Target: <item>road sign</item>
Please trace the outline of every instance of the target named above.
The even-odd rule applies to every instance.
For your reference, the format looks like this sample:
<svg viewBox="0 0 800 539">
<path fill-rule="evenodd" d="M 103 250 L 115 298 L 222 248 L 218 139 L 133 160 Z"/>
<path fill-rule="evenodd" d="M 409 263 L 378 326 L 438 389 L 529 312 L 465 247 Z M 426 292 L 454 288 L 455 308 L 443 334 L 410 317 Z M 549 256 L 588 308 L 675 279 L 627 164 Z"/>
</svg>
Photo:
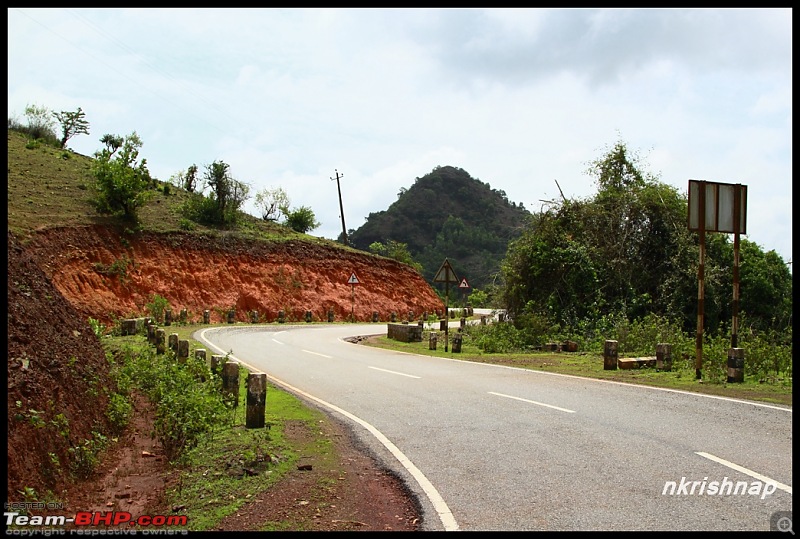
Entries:
<svg viewBox="0 0 800 539">
<path fill-rule="evenodd" d="M 355 273 L 353 272 L 348 280 L 348 284 L 354 285 L 356 284 L 360 284 L 360 282 L 357 277 Z"/>
<path fill-rule="evenodd" d="M 467 278 L 462 278 L 462 280 L 460 284 L 459 283 L 459 288 L 465 289 L 470 287 L 466 279 Z"/>
<path fill-rule="evenodd" d="M 458 281 L 457 277 L 448 259 L 446 258 L 439 270 L 437 272 L 434 278 L 434 282 L 446 282 L 444 283 L 456 282 Z"/>
</svg>

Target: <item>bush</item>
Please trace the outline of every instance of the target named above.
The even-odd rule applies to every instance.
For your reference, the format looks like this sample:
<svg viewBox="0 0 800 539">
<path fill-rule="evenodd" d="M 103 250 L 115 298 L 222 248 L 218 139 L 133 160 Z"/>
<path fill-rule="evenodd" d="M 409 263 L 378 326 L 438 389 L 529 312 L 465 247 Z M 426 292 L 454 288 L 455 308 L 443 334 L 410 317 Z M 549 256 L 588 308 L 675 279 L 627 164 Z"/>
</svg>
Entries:
<svg viewBox="0 0 800 539">
<path fill-rule="evenodd" d="M 121 433 L 128 424 L 133 410 L 131 402 L 124 396 L 118 393 L 114 393 L 110 395 L 108 406 L 106 411 L 106 415 L 111 423 L 112 429 L 115 433 Z"/>
<path fill-rule="evenodd" d="M 149 313 L 151 318 L 158 323 L 163 323 L 165 310 L 170 309 L 170 304 L 168 300 L 158 294 L 154 294 L 149 302 L 145 306 Z"/>
<path fill-rule="evenodd" d="M 122 369 L 124 376 L 136 381 L 140 389 L 145 392 L 156 407 L 155 432 L 169 460 L 179 459 L 186 450 L 196 445 L 202 435 L 210 431 L 222 421 L 226 410 L 222 397 L 206 364 L 201 360 L 189 357 L 185 364 L 178 363 L 173 352 L 169 350 L 164 354 L 156 354 L 152 348 L 144 348 L 137 353 L 127 349 Z"/>
</svg>

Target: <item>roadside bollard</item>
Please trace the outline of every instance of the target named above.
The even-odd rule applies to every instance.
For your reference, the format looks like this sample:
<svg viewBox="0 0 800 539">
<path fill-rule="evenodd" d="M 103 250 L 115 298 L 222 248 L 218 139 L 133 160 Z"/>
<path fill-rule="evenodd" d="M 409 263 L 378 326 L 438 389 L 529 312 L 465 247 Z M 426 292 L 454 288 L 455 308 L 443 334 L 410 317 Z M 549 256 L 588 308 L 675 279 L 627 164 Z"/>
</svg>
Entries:
<svg viewBox="0 0 800 539">
<path fill-rule="evenodd" d="M 267 377 L 265 373 L 249 373 L 247 379 L 247 392 L 246 415 L 246 428 L 263 428 L 265 425 L 265 410 L 267 387 L 266 383 Z"/>
<path fill-rule="evenodd" d="M 166 334 L 164 329 L 158 328 L 156 331 L 156 354 L 164 354 L 166 346 L 165 341 L 166 343 Z"/>
<path fill-rule="evenodd" d="M 606 340 L 604 344 L 604 350 L 603 354 L 604 364 L 604 370 L 617 370 L 618 362 L 618 341 L 614 340 Z"/>
<path fill-rule="evenodd" d="M 656 367 L 658 371 L 665 371 L 667 372 L 672 370 L 672 363 L 671 344 L 663 343 L 658 343 L 656 349 Z"/>
<path fill-rule="evenodd" d="M 728 352 L 728 358 L 727 362 L 728 372 L 727 383 L 744 383 L 744 348 L 730 348 Z"/>
<path fill-rule="evenodd" d="M 229 402 L 231 402 L 233 407 L 238 407 L 239 387 L 239 367 L 238 362 L 229 359 L 223 366 L 222 371 L 222 389 L 224 397 Z"/>
</svg>

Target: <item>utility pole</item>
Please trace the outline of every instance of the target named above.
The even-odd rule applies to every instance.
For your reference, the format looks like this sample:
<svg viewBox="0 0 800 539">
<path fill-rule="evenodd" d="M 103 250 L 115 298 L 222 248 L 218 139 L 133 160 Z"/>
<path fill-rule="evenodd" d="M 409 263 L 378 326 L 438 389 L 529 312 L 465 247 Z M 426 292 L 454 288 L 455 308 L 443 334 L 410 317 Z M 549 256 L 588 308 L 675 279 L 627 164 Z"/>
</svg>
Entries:
<svg viewBox="0 0 800 539">
<path fill-rule="evenodd" d="M 336 177 L 331 179 L 333 182 L 334 178 L 337 182 L 337 186 L 339 198 L 340 212 L 341 219 L 342 223 L 343 237 L 343 241 L 344 245 L 348 245 L 347 233 L 346 231 L 344 214 L 342 200 L 340 184 L 339 180 L 343 175 L 340 176 L 337 169 L 335 169 Z"/>
</svg>

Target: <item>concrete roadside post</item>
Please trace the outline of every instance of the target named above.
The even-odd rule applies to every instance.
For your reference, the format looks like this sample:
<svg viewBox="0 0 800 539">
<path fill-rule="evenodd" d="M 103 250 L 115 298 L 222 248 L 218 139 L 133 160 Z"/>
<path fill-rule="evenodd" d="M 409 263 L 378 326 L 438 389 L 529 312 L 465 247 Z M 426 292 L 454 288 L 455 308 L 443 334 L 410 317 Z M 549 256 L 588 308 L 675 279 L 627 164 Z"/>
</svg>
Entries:
<svg viewBox="0 0 800 539">
<path fill-rule="evenodd" d="M 606 340 L 604 344 L 603 361 L 604 359 L 604 370 L 617 370 L 618 362 L 618 341 L 614 340 Z"/>
<path fill-rule="evenodd" d="M 658 371 L 668 372 L 672 370 L 672 359 L 671 344 L 665 343 L 658 343 L 656 347 L 656 367 Z"/>
<path fill-rule="evenodd" d="M 166 346 L 165 344 L 166 340 L 166 334 L 164 329 L 158 328 L 156 331 L 156 354 L 164 354 Z"/>
<path fill-rule="evenodd" d="M 263 428 L 265 425 L 265 409 L 267 389 L 267 377 L 265 373 L 249 373 L 247 378 L 246 417 L 246 428 Z"/>
<path fill-rule="evenodd" d="M 232 403 L 232 407 L 238 407 L 239 387 L 239 364 L 234 360 L 229 359 L 223 366 L 222 371 L 222 388 L 223 394 L 226 400 Z"/>
</svg>

